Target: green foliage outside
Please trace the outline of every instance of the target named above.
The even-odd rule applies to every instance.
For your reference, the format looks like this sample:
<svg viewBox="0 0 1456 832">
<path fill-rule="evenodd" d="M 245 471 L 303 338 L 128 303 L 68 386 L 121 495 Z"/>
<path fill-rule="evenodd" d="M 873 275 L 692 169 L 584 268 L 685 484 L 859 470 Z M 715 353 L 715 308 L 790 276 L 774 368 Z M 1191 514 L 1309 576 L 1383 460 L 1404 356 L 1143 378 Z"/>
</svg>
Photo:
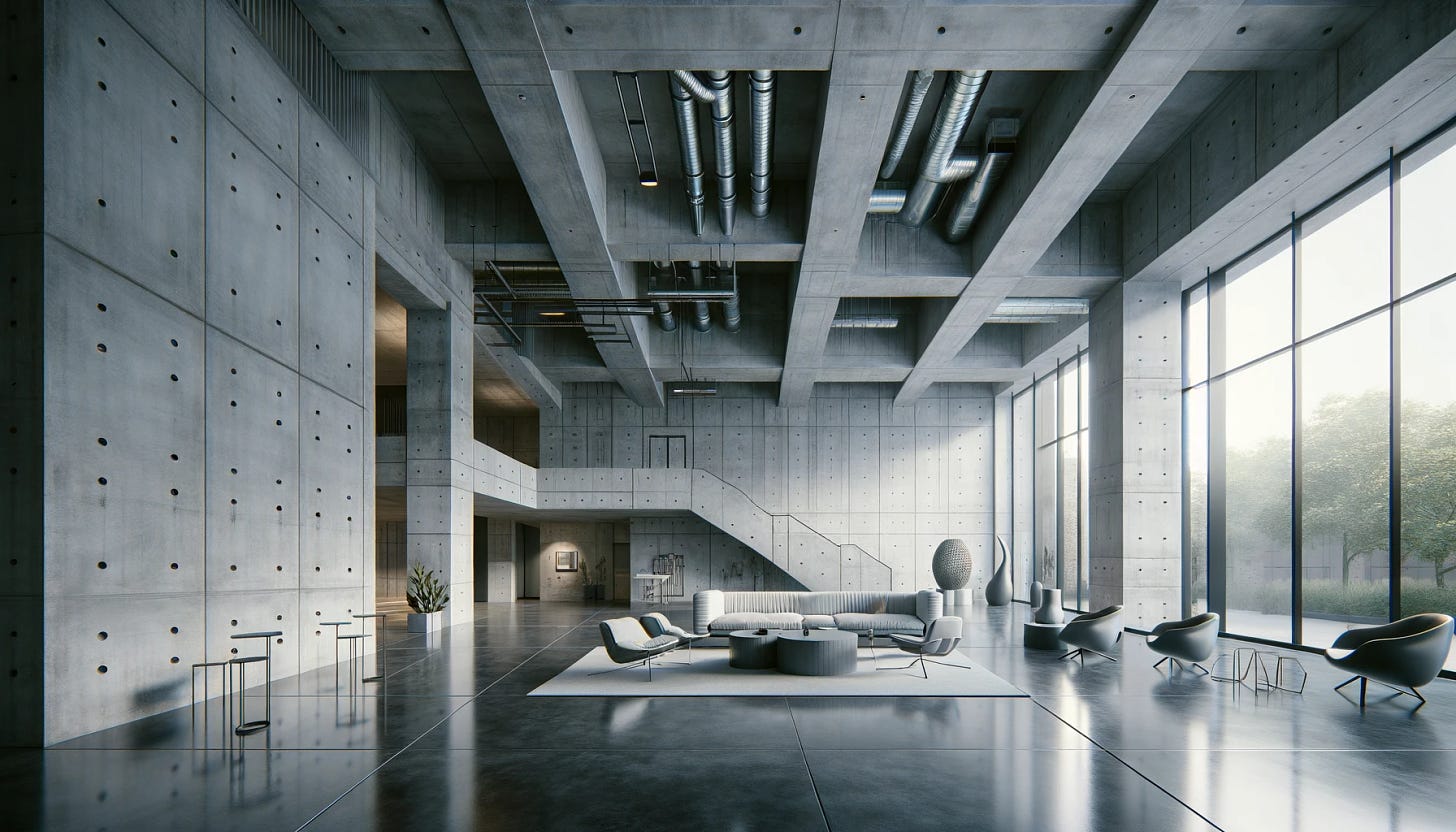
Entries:
<svg viewBox="0 0 1456 832">
<path fill-rule="evenodd" d="M 1306 540 L 1322 537 L 1341 541 L 1341 576 L 1339 580 L 1304 580 L 1305 611 L 1386 619 L 1389 610 L 1386 584 L 1351 580 L 1351 567 L 1358 557 L 1374 554 L 1383 558 L 1389 543 L 1389 398 L 1383 391 L 1372 391 L 1356 396 L 1331 396 L 1323 400 L 1303 429 L 1303 529 Z M 1408 400 L 1402 406 L 1400 475 L 1402 561 L 1408 566 L 1427 565 L 1434 569 L 1436 579 L 1402 581 L 1402 614 L 1431 611 L 1456 613 L 1456 590 L 1446 588 L 1449 574 L 1456 572 L 1456 405 L 1437 406 Z M 1290 531 L 1291 481 L 1289 439 L 1269 439 L 1252 449 L 1230 451 L 1227 460 L 1227 545 L 1231 564 L 1241 552 L 1267 550 L 1271 543 L 1288 546 Z M 1241 609 L 1255 604 L 1263 612 L 1288 613 L 1290 594 L 1288 581 L 1268 581 L 1231 574 L 1230 596 Z M 1190 495 L 1195 515 L 1206 508 L 1204 489 L 1195 487 Z"/>
<path fill-rule="evenodd" d="M 1305 612 L 1313 614 L 1329 614 L 1386 621 L 1389 603 L 1389 588 L 1385 582 L 1355 581 L 1345 584 L 1333 579 L 1306 579 L 1303 584 L 1303 597 Z M 1240 584 L 1230 588 L 1230 595 L 1238 599 L 1238 608 L 1266 614 L 1285 615 L 1290 614 L 1291 588 L 1288 580 Z M 1456 615 L 1456 588 L 1439 587 L 1428 581 L 1407 580 L 1402 580 L 1402 602 L 1406 613 L 1436 611 Z"/>
</svg>

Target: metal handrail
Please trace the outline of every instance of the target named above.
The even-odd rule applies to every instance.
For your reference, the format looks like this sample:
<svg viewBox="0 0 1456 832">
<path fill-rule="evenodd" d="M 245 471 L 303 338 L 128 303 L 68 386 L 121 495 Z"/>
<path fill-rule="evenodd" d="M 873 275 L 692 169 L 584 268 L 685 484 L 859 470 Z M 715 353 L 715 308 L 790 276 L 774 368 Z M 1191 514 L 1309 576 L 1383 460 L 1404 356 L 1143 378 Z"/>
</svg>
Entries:
<svg viewBox="0 0 1456 832">
<path fill-rule="evenodd" d="M 840 550 L 848 546 L 852 546 L 859 550 L 863 555 L 886 569 L 889 573 L 893 585 L 893 567 L 874 556 L 857 544 L 851 543 L 839 544 L 791 513 L 785 513 L 781 514 L 770 511 L 757 502 L 754 498 L 732 483 L 704 469 L 694 468 L 690 470 L 700 471 L 713 477 L 737 492 L 756 508 L 771 517 L 784 517 L 793 520 L 830 545 Z"/>
</svg>

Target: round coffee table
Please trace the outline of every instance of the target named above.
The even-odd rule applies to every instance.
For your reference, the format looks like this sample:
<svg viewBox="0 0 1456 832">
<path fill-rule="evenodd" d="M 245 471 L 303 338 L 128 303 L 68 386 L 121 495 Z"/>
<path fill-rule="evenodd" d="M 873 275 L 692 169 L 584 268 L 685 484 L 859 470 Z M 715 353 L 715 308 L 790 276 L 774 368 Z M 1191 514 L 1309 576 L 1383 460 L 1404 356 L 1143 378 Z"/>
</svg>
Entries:
<svg viewBox="0 0 1456 832">
<path fill-rule="evenodd" d="M 796 675 L 815 676 L 845 675 L 854 672 L 857 666 L 857 655 L 858 636 L 854 632 L 824 629 L 811 631 L 806 635 L 799 631 L 786 631 L 779 634 L 777 649 L 777 667 L 780 672 Z"/>
<path fill-rule="evenodd" d="M 731 667 L 746 669 L 770 669 L 776 666 L 776 644 L 781 631 L 771 630 L 766 634 L 759 634 L 752 630 L 742 630 L 729 633 L 729 663 Z"/>
</svg>

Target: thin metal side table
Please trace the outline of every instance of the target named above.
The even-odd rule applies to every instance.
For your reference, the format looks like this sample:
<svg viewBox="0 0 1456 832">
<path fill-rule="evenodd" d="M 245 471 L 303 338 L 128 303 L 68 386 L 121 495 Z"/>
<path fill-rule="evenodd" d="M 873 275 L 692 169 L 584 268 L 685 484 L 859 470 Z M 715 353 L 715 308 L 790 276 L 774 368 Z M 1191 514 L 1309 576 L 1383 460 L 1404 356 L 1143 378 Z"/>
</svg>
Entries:
<svg viewBox="0 0 1456 832">
<path fill-rule="evenodd" d="M 355 619 L 377 619 L 376 628 L 376 637 L 387 616 L 387 613 L 373 612 L 374 613 L 356 614 L 352 616 Z M 362 678 L 362 683 L 379 683 L 385 681 L 385 677 L 382 673 L 369 677 Z M 382 657 L 382 647 L 377 647 L 377 652 Z M 379 645 L 378 639 L 375 644 Z"/>
<path fill-rule="evenodd" d="M 349 677 L 351 693 L 354 687 L 357 674 L 355 669 L 356 661 L 356 654 L 358 663 L 362 668 L 363 646 L 363 640 L 370 636 L 366 633 L 351 633 L 339 636 L 339 640 L 343 640 L 349 642 Z"/>
<path fill-rule="evenodd" d="M 235 640 L 260 639 L 265 640 L 265 655 L 261 657 L 240 657 L 230 660 L 229 664 L 238 666 L 240 673 L 239 697 L 240 705 L 245 707 L 246 692 L 245 677 L 245 664 L 262 659 L 264 663 L 265 675 L 265 719 L 250 722 L 246 721 L 244 710 L 239 709 L 239 723 L 235 731 L 238 735 L 250 734 L 268 727 L 271 723 L 271 647 L 273 638 L 282 636 L 282 631 L 274 630 L 235 634 L 230 637 Z"/>
<path fill-rule="evenodd" d="M 330 626 L 335 628 L 335 660 L 334 664 L 335 672 L 335 690 L 338 690 L 339 643 L 341 637 L 340 632 L 340 628 L 344 626 L 352 626 L 353 621 L 333 621 L 321 622 L 321 626 Z"/>
</svg>

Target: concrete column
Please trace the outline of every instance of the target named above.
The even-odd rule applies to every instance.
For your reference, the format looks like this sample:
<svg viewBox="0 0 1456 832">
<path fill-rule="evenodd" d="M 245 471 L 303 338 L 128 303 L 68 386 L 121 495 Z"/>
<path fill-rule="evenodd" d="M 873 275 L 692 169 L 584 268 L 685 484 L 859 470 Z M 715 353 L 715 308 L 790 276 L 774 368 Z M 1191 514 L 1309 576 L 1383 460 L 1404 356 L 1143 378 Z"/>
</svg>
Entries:
<svg viewBox="0 0 1456 832">
<path fill-rule="evenodd" d="M 474 585 L 474 518 L 472 376 L 472 335 L 470 318 L 456 304 L 448 303 L 444 309 L 409 309 L 407 327 L 407 555 L 409 564 L 421 563 L 449 584 L 451 601 L 447 607 L 449 624 L 467 623 L 473 619 Z"/>
<path fill-rule="evenodd" d="M 1181 320 L 1180 285 L 1175 281 L 1127 281 L 1108 291 L 1093 307 L 1090 324 L 1091 389 L 1090 393 L 1091 607 L 1124 604 L 1126 625 L 1146 630 L 1162 621 L 1179 617 L 1181 606 Z"/>
<path fill-rule="evenodd" d="M 487 559 L 487 585 L 485 595 L 487 601 L 497 603 L 513 603 L 516 597 L 516 570 L 515 557 L 517 526 L 512 520 L 493 518 L 488 520 Z"/>
</svg>

